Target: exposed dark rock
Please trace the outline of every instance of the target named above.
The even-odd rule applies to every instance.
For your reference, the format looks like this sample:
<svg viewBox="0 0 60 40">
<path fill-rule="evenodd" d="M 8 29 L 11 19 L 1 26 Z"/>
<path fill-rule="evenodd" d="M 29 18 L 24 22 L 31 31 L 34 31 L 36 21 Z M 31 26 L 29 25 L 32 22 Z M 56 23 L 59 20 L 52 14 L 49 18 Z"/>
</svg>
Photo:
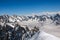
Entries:
<svg viewBox="0 0 60 40">
<path fill-rule="evenodd" d="M 18 25 L 17 25 L 13 28 L 9 25 L 5 24 L 5 26 L 2 26 L 0 25 L 0 40 L 25 40 L 25 38 L 31 38 L 35 34 L 34 31 L 36 32 L 38 32 L 36 31 L 38 29 L 35 27 L 34 29 L 30 30 L 28 29 L 28 27 L 26 27 L 26 29 Z M 34 30 L 35 29 L 35 30 Z M 24 36 L 25 35 L 25 36 Z"/>
</svg>

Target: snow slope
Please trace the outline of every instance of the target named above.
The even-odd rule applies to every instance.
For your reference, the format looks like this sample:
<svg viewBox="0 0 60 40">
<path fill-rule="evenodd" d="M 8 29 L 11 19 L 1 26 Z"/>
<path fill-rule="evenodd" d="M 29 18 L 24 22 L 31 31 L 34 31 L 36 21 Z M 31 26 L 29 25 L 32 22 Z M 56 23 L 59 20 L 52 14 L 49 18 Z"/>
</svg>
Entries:
<svg viewBox="0 0 60 40">
<path fill-rule="evenodd" d="M 43 31 L 39 32 L 41 33 L 37 33 L 29 40 L 60 40 L 60 38 L 54 36 Z"/>
</svg>

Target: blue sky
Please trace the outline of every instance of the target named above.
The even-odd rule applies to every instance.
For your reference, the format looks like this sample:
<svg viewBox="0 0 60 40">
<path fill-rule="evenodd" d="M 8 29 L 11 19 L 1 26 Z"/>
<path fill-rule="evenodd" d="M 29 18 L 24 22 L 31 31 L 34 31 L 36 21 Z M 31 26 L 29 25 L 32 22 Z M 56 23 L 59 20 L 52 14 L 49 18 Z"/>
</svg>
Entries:
<svg viewBox="0 0 60 40">
<path fill-rule="evenodd" d="M 28 14 L 37 13 L 47 11 L 51 12 L 49 11 L 60 11 L 60 0 L 0 0 L 0 15 L 3 14 L 7 14 L 11 15 L 15 14 L 20 15 L 24 15 Z"/>
</svg>

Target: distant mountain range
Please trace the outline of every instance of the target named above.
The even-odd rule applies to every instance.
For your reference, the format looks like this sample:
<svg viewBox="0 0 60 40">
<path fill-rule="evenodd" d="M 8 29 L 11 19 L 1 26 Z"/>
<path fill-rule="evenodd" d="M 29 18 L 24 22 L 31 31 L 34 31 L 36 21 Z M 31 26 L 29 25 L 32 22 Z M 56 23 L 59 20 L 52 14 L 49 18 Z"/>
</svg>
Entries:
<svg viewBox="0 0 60 40">
<path fill-rule="evenodd" d="M 45 22 L 48 18 L 48 20 L 52 20 L 52 23 L 55 23 L 56 25 L 60 25 L 60 14 L 56 14 L 54 15 L 43 15 L 37 16 L 39 15 L 27 16 L 23 16 L 11 15 L 13 16 L 5 15 L 0 15 L 0 22 L 11 23 L 17 22 L 20 21 L 20 22 L 25 21 L 31 20 L 32 22 L 34 20 L 41 21 Z"/>
<path fill-rule="evenodd" d="M 12 15 L 11 17 L 10 15 L 0 15 L 0 32 L 2 32 L 0 33 L 0 38 L 1 40 L 28 40 L 29 39 L 29 40 L 33 40 L 33 39 L 36 40 L 35 38 L 35 36 L 40 35 L 37 40 L 40 40 L 40 38 L 41 38 L 41 40 L 42 40 L 42 36 L 44 37 L 44 35 L 47 35 L 48 36 L 47 34 L 44 33 L 44 35 L 43 35 L 43 32 L 42 35 L 40 34 L 40 28 L 39 27 L 41 27 L 41 25 L 45 24 L 46 25 L 46 24 L 49 24 L 50 25 L 50 24 L 54 24 L 54 25 L 60 25 L 60 14 L 57 13 L 57 14 L 54 14 L 54 15 L 52 14 L 51 15 L 49 14 L 48 16 L 47 14 L 43 14 L 43 15 L 33 15 L 33 16 L 18 16 L 18 15 Z M 49 37 L 53 37 L 54 39 L 55 40 L 55 37 L 51 35 L 51 36 L 49 35 Z M 51 39 L 46 37 L 48 39 L 50 40 Z M 22 27 L 21 25 L 23 25 Z M 34 37 L 34 38 L 31 37 Z M 40 26 L 38 27 L 38 26 Z M 34 35 L 36 35 L 34 36 Z M 39 37 L 41 37 L 39 38 Z M 43 38 L 45 40 L 45 39 Z M 34 26 L 34 27 L 33 27 Z M 14 35 L 13 35 L 14 34 Z M 37 38 L 37 37 L 36 37 Z M 30 39 L 31 38 L 31 39 Z M 52 39 L 51 40 L 52 40 Z"/>
</svg>

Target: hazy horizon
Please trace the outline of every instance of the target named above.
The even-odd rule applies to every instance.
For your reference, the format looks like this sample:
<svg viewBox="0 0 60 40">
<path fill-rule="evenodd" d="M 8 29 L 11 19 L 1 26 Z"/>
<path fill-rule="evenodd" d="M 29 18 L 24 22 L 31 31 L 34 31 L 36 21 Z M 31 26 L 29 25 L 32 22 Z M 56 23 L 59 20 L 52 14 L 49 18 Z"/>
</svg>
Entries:
<svg viewBox="0 0 60 40">
<path fill-rule="evenodd" d="M 51 12 L 56 12 L 60 11 L 60 0 L 0 0 L 0 15 L 3 14 L 7 14 L 11 15 L 15 14 L 19 15 L 23 15 L 35 13 L 44 12 L 48 12 L 46 11 Z"/>
</svg>

